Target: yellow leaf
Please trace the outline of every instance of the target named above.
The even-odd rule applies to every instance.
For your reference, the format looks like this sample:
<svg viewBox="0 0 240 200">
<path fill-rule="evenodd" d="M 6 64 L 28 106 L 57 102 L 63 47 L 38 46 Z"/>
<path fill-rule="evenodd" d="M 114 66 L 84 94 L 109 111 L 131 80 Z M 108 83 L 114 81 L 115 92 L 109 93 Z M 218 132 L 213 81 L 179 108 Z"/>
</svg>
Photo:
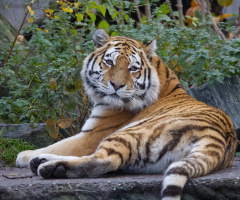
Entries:
<svg viewBox="0 0 240 200">
<path fill-rule="evenodd" d="M 64 119 L 60 119 L 58 120 L 58 124 L 61 129 L 65 129 L 69 127 L 70 125 L 71 127 L 72 122 L 72 118 L 66 118 Z"/>
<path fill-rule="evenodd" d="M 46 128 L 50 136 L 55 139 L 58 137 L 58 131 L 54 122 L 54 120 L 50 119 L 48 119 L 46 123 Z"/>
<path fill-rule="evenodd" d="M 31 16 L 33 16 L 34 15 L 34 11 L 32 10 L 30 6 L 27 6 L 27 8 Z"/>
<path fill-rule="evenodd" d="M 232 17 L 234 15 L 230 14 L 224 14 L 221 16 L 224 20 L 224 18 Z"/>
<path fill-rule="evenodd" d="M 64 12 L 73 13 L 73 11 L 69 6 L 67 7 L 62 7 L 62 9 Z"/>
<path fill-rule="evenodd" d="M 31 17 L 29 19 L 28 17 L 28 22 L 31 23 L 33 23 L 34 19 L 35 18 Z"/>
<path fill-rule="evenodd" d="M 48 30 L 44 29 L 43 31 L 47 33 L 48 33 Z"/>
<path fill-rule="evenodd" d="M 55 15 L 54 18 L 58 19 L 59 20 L 61 19 L 59 17 Z"/>
<path fill-rule="evenodd" d="M 49 86 L 52 90 L 56 90 L 57 86 L 57 83 L 55 79 L 53 78 L 52 77 L 49 81 Z"/>
<path fill-rule="evenodd" d="M 36 28 L 37 31 L 43 31 L 39 28 Z"/>
</svg>

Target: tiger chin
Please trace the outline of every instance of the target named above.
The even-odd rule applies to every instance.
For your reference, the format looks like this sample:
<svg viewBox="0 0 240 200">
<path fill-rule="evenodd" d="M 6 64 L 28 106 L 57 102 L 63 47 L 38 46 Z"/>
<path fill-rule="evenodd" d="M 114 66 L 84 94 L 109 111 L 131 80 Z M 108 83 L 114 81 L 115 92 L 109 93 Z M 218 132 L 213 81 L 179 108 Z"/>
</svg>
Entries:
<svg viewBox="0 0 240 200">
<path fill-rule="evenodd" d="M 163 62 L 156 54 L 156 41 L 154 40 L 146 44 L 130 38 L 122 36 L 111 37 L 103 30 L 99 29 L 94 32 L 93 39 L 96 48 L 85 59 L 81 73 L 85 89 L 94 105 L 89 118 L 84 125 L 80 133 L 76 135 L 58 142 L 47 147 L 31 151 L 24 151 L 18 154 L 15 166 L 22 167 L 30 166 L 33 173 L 44 178 L 76 178 L 96 176 L 117 170 L 129 173 L 165 173 L 160 196 L 164 200 L 180 199 L 183 188 L 188 179 L 205 175 L 217 170 L 232 166 L 237 140 L 231 120 L 223 111 L 200 102 L 188 95 L 181 85 L 177 77 Z"/>
</svg>

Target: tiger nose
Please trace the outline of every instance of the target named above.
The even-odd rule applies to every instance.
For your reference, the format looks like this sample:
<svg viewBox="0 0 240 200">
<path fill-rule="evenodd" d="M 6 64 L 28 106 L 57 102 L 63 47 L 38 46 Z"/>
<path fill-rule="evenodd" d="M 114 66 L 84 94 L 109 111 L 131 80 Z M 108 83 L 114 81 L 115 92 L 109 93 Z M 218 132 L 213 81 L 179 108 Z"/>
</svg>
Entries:
<svg viewBox="0 0 240 200">
<path fill-rule="evenodd" d="M 110 83 L 116 91 L 125 86 L 126 85 L 118 82 L 116 82 L 110 81 Z"/>
</svg>

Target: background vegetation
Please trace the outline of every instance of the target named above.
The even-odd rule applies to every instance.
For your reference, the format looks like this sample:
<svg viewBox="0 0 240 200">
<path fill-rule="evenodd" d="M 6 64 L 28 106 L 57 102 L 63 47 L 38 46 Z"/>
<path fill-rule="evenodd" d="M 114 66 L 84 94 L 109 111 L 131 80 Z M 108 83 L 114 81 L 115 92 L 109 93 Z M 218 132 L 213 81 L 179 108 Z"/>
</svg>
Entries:
<svg viewBox="0 0 240 200">
<path fill-rule="evenodd" d="M 100 5 L 94 1 L 78 0 L 70 2 L 64 1 L 57 1 L 44 8 L 46 16 L 41 22 L 41 26 L 31 7 L 35 0 L 32 0 L 27 6 L 27 11 L 23 23 L 28 19 L 29 24 L 23 29 L 31 38 L 27 44 L 19 42 L 5 43 L 5 48 L 0 51 L 0 59 L 2 63 L 0 70 L 0 121 L 6 123 L 21 123 L 28 122 L 33 123 L 46 122 L 50 135 L 54 138 L 63 138 L 58 129 L 64 129 L 65 133 L 70 136 L 79 132 L 89 112 L 91 106 L 83 89 L 79 73 L 84 59 L 93 49 L 92 35 L 97 28 L 104 28 L 110 36 L 123 35 L 143 41 L 149 41 L 155 38 L 158 43 L 157 53 L 178 75 L 183 85 L 187 88 L 200 85 L 208 81 L 223 81 L 224 77 L 240 74 L 240 39 L 233 35 L 231 39 L 226 39 L 221 33 L 220 29 L 224 29 L 226 33 L 236 28 L 220 22 L 217 27 L 210 12 L 208 3 L 204 12 L 185 17 L 179 11 L 172 11 L 169 0 L 159 6 L 155 0 L 149 1 L 119 1 L 115 0 L 101 1 Z M 145 7 L 145 12 L 140 13 Z M 193 4 L 192 9 L 197 6 Z"/>
</svg>

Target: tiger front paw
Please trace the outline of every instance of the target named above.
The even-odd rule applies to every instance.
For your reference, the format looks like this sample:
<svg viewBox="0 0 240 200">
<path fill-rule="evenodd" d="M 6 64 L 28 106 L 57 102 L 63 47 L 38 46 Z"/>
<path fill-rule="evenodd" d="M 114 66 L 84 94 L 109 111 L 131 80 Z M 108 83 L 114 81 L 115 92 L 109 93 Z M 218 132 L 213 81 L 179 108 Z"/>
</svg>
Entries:
<svg viewBox="0 0 240 200">
<path fill-rule="evenodd" d="M 48 161 L 44 158 L 40 159 L 42 158 L 36 157 L 30 160 L 30 165 L 31 171 L 35 174 L 37 174 L 37 172 L 39 165 L 43 164 L 44 163 Z"/>
<path fill-rule="evenodd" d="M 66 167 L 62 162 L 51 161 L 44 163 L 39 166 L 37 172 L 38 170 L 38 175 L 46 179 L 53 178 L 66 178 L 66 171 L 67 173 Z"/>
<path fill-rule="evenodd" d="M 20 152 L 17 157 L 16 162 L 16 167 L 18 167 L 22 168 L 27 167 L 29 166 L 29 162 L 33 154 L 33 151 L 32 150 L 28 150 L 26 151 Z"/>
</svg>

